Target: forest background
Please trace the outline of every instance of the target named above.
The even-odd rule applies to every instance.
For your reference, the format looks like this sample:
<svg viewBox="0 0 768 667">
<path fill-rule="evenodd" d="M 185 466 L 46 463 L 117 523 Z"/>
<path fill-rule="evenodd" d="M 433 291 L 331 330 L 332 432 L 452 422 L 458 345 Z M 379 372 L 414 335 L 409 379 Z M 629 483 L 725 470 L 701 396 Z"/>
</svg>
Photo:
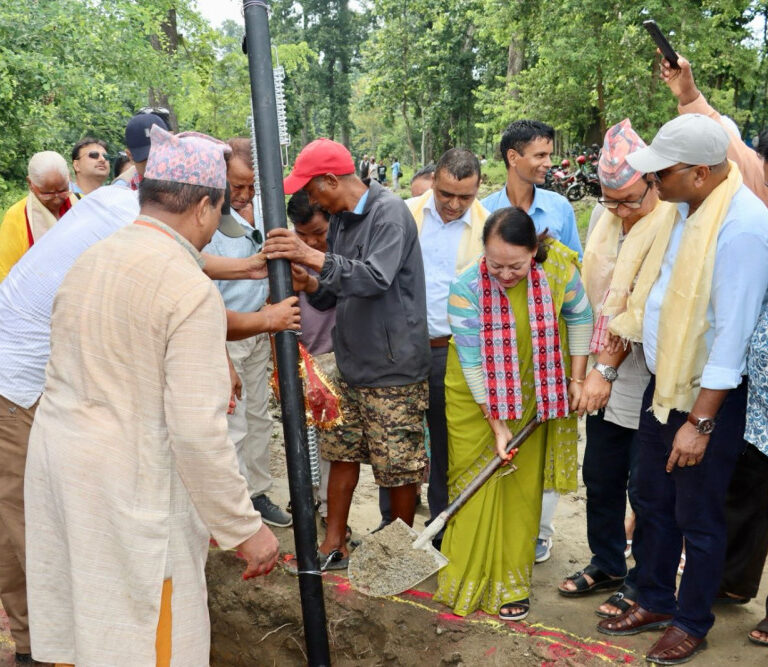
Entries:
<svg viewBox="0 0 768 667">
<path fill-rule="evenodd" d="M 364 153 L 406 164 L 406 177 L 454 145 L 488 156 L 491 181 L 503 181 L 503 166 L 497 162 L 500 131 L 514 118 L 535 117 L 557 128 L 556 154 L 563 155 L 574 144 L 600 143 L 605 128 L 627 116 L 648 141 L 662 123 L 677 114 L 674 99 L 659 78 L 655 46 L 642 27 L 643 19 L 655 18 L 674 46 L 692 62 L 698 85 L 717 110 L 733 118 L 748 143 L 768 122 L 768 0 L 644 0 L 272 0 L 270 24 L 275 56 L 284 67 L 291 160 L 306 142 L 323 135 L 347 144 L 357 160 Z M 106 139 L 112 156 L 122 149 L 124 124 L 142 105 L 168 106 L 176 128 L 197 130 L 222 138 L 248 134 L 250 91 L 246 57 L 242 52 L 243 21 L 228 20 L 214 26 L 201 13 L 194 0 L 4 0 L 0 10 L 0 211 L 22 195 L 28 157 L 40 150 L 57 150 L 68 158 L 72 145 L 86 134 Z"/>
</svg>

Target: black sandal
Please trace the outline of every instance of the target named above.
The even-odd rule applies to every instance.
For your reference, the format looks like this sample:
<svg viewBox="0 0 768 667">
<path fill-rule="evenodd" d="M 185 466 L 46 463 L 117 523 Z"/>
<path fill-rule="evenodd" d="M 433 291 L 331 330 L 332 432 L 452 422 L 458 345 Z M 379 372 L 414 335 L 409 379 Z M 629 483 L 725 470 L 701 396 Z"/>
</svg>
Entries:
<svg viewBox="0 0 768 667">
<path fill-rule="evenodd" d="M 753 643 L 757 645 L 764 646 L 768 646 L 768 641 L 757 638 L 752 636 L 751 632 L 753 631 L 758 631 L 762 633 L 768 633 L 768 616 L 761 621 L 757 625 L 753 630 L 747 635 L 748 640 Z"/>
<path fill-rule="evenodd" d="M 629 610 L 632 605 L 626 601 L 626 595 L 624 591 L 620 590 L 615 592 L 606 600 L 602 603 L 615 607 L 620 610 L 619 613 L 613 614 L 600 611 L 599 608 L 595 610 L 595 614 L 602 618 L 613 618 L 618 616 Z"/>
<path fill-rule="evenodd" d="M 619 588 L 624 582 L 625 577 L 612 577 L 590 563 L 587 567 L 565 578 L 574 582 L 576 586 L 576 590 L 568 590 L 558 586 L 558 592 L 562 595 L 568 597 L 575 597 L 602 590 Z M 594 582 L 589 584 L 584 576 L 586 573 Z"/>
<path fill-rule="evenodd" d="M 530 598 L 526 598 L 522 600 L 505 604 L 500 607 L 498 615 L 501 620 L 508 621 L 520 621 L 526 618 L 530 611 Z M 517 608 L 522 610 L 515 613 L 509 613 L 509 610 Z"/>
</svg>

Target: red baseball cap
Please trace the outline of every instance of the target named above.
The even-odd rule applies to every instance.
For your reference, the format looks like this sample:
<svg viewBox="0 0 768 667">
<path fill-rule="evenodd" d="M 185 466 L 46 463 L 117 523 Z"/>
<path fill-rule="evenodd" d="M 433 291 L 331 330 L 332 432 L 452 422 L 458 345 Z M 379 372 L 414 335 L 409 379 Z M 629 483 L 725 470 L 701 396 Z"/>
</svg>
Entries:
<svg viewBox="0 0 768 667">
<path fill-rule="evenodd" d="M 284 193 L 292 194 L 303 188 L 314 177 L 330 173 L 336 175 L 346 175 L 355 173 L 355 166 L 351 154 L 346 147 L 339 143 L 326 138 L 319 138 L 306 145 L 297 156 L 292 171 L 284 180 Z"/>
</svg>

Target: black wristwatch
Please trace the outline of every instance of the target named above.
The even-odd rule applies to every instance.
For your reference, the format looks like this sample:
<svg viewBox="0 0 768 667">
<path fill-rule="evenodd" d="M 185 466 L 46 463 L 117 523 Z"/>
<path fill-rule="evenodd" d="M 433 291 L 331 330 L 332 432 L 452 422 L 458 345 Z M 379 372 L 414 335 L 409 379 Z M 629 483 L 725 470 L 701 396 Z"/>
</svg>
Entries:
<svg viewBox="0 0 768 667">
<path fill-rule="evenodd" d="M 698 433 L 704 435 L 709 435 L 714 431 L 715 425 L 715 419 L 708 417 L 696 417 L 693 413 L 689 413 L 687 420 L 690 423 L 695 426 Z"/>
<path fill-rule="evenodd" d="M 600 373 L 607 382 L 612 383 L 617 379 L 618 373 L 616 368 L 602 363 L 594 363 L 593 369 Z"/>
</svg>

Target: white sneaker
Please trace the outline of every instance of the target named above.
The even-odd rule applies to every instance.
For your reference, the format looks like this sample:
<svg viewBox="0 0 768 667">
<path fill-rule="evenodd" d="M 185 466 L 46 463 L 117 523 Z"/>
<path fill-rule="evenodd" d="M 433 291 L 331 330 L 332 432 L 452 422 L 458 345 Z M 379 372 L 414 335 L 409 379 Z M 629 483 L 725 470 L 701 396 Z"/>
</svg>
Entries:
<svg viewBox="0 0 768 667">
<path fill-rule="evenodd" d="M 535 558 L 535 563 L 537 564 L 542 563 L 550 559 L 552 546 L 552 538 L 536 539 Z"/>
</svg>

